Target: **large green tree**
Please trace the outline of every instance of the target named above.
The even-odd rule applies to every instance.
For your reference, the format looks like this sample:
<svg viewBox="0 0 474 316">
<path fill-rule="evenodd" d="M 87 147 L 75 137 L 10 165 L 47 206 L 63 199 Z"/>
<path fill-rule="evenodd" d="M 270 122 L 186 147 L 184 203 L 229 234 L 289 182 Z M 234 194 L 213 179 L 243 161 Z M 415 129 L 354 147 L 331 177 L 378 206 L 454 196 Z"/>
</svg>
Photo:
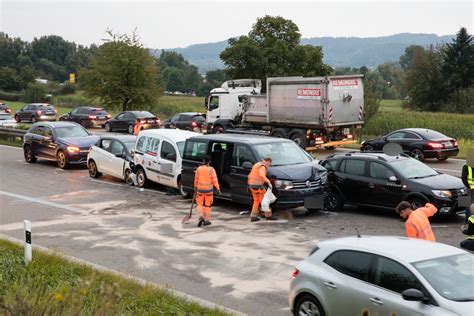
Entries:
<svg viewBox="0 0 474 316">
<path fill-rule="evenodd" d="M 79 73 L 79 77 L 87 96 L 94 98 L 98 97 L 110 109 L 119 109 L 123 111 L 128 110 L 137 109 L 152 108 L 160 94 L 158 82 L 159 69 L 149 51 L 142 46 L 135 32 L 130 35 L 122 34 L 115 34 L 108 30 L 111 40 L 100 46 L 95 52 L 88 67 L 82 69 Z"/>
<path fill-rule="evenodd" d="M 228 40 L 228 47 L 220 54 L 220 58 L 226 66 L 227 73 L 233 78 L 252 78 L 261 79 L 264 84 L 267 77 L 288 76 L 320 76 L 329 74 L 332 70 L 330 66 L 323 64 L 323 54 L 321 48 L 309 45 L 300 45 L 301 35 L 297 25 L 293 22 L 282 17 L 273 17 L 268 15 L 258 19 L 247 36 L 241 36 L 237 38 L 232 38 Z"/>
<path fill-rule="evenodd" d="M 161 71 L 160 78 L 160 82 L 164 89 L 174 92 L 175 91 L 185 92 L 200 91 L 203 81 L 203 79 L 199 73 L 197 67 L 189 63 L 181 54 L 171 51 L 164 51 L 163 49 L 158 60 Z"/>
</svg>

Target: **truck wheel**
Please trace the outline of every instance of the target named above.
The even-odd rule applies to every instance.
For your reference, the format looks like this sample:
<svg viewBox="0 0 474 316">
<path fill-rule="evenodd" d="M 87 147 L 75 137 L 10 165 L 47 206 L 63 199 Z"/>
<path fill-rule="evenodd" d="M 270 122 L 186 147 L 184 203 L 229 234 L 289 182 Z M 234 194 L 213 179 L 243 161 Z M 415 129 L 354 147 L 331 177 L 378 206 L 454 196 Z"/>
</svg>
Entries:
<svg viewBox="0 0 474 316">
<path fill-rule="evenodd" d="M 271 134 L 270 136 L 272 137 L 283 138 L 287 138 L 287 135 L 283 129 L 274 129 Z"/>
<path fill-rule="evenodd" d="M 216 134 L 225 133 L 225 127 L 218 125 L 219 126 L 215 126 L 213 129 L 213 134 Z"/>
<path fill-rule="evenodd" d="M 302 148 L 306 148 L 307 143 L 306 142 L 306 138 L 304 133 L 300 131 L 295 131 L 290 135 L 290 139 L 292 140 Z"/>
</svg>

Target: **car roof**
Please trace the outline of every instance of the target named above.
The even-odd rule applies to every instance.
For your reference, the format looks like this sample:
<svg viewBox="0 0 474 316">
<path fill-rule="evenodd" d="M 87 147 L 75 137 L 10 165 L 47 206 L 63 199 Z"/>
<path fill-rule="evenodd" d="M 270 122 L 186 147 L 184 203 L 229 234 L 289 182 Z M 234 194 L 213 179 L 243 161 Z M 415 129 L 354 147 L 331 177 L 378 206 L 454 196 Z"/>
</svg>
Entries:
<svg viewBox="0 0 474 316">
<path fill-rule="evenodd" d="M 61 121 L 55 121 L 53 122 L 39 122 L 32 125 L 31 127 L 42 125 L 51 127 L 53 128 L 58 127 L 77 126 L 82 126 L 78 124 L 73 122 Z"/>
<path fill-rule="evenodd" d="M 193 116 L 200 115 L 202 116 L 203 114 L 200 112 L 181 112 L 183 113 L 179 113 L 177 114 L 184 115 L 189 115 Z"/>
<path fill-rule="evenodd" d="M 336 250 L 353 250 L 367 252 L 376 254 L 395 259 L 408 263 L 416 262 L 441 257 L 466 253 L 465 251 L 455 247 L 444 244 L 418 239 L 399 236 L 351 236 L 323 241 L 317 244 L 321 249 L 328 246 Z"/>
<path fill-rule="evenodd" d="M 140 131 L 139 136 L 160 136 L 165 137 L 174 142 L 177 142 L 184 141 L 189 138 L 196 136 L 201 134 L 189 131 L 188 131 L 176 129 L 150 129 L 146 130 Z"/>
<path fill-rule="evenodd" d="M 26 105 L 30 105 L 45 106 L 53 106 L 52 104 L 46 103 L 30 103 Z"/>
<path fill-rule="evenodd" d="M 254 135 L 234 133 L 222 133 L 220 134 L 214 134 L 202 135 L 194 137 L 192 139 L 201 140 L 207 140 L 225 142 L 239 142 L 249 144 L 257 144 L 272 143 L 289 142 L 293 142 L 293 141 L 286 139 L 266 136 Z"/>
<path fill-rule="evenodd" d="M 395 156 L 390 156 L 383 153 L 369 152 L 348 152 L 350 153 L 346 153 L 334 154 L 329 156 L 321 160 L 324 160 L 332 158 L 347 158 L 351 157 L 360 158 L 369 158 L 375 160 L 380 160 L 388 162 L 404 160 L 409 159 L 414 159 L 407 155 L 403 154 Z"/>
<path fill-rule="evenodd" d="M 117 135 L 111 134 L 113 135 L 100 135 L 100 139 L 115 139 L 124 142 L 136 141 L 137 137 L 138 136 L 128 135 Z"/>
<path fill-rule="evenodd" d="M 431 129 L 423 128 L 405 128 L 397 131 L 402 131 L 413 132 L 418 134 L 425 138 L 430 139 L 433 137 L 440 135 L 443 135 L 443 138 L 450 138 L 450 137 L 442 133 Z"/>
</svg>

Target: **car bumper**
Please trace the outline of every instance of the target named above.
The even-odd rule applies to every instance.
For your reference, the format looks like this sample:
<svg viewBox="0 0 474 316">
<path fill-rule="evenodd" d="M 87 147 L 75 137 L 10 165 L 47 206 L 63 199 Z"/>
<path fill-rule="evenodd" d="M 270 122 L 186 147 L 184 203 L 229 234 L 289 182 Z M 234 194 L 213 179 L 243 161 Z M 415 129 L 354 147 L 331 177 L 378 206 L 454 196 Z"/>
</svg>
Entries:
<svg viewBox="0 0 474 316">
<path fill-rule="evenodd" d="M 454 215 L 456 214 L 465 212 L 465 208 L 458 205 L 458 201 L 456 200 L 449 200 L 435 199 L 435 200 L 431 202 L 438 208 L 438 214 L 449 214 Z"/>
<path fill-rule="evenodd" d="M 76 165 L 85 164 L 87 163 L 88 151 L 86 152 L 82 152 L 74 154 L 68 153 L 68 163 L 71 164 Z"/>
<path fill-rule="evenodd" d="M 312 207 L 312 205 L 318 206 L 318 201 L 322 203 L 327 195 L 329 191 L 329 186 L 323 186 L 309 189 L 287 190 L 278 190 L 278 193 L 276 195 L 277 199 L 274 206 L 278 209 L 286 209 L 302 207 L 311 208 L 324 208 L 324 204 L 320 207 Z"/>
<path fill-rule="evenodd" d="M 152 129 L 157 129 L 161 128 L 160 124 L 144 124 L 141 126 L 141 130 Z"/>
<path fill-rule="evenodd" d="M 94 127 L 100 127 L 104 126 L 107 120 L 105 119 L 103 120 L 93 120 L 89 121 L 89 126 Z"/>
<path fill-rule="evenodd" d="M 42 115 L 38 117 L 38 120 L 41 121 L 55 121 L 57 120 L 57 116 L 43 115 Z"/>
<path fill-rule="evenodd" d="M 459 148 L 453 148 L 449 149 L 431 150 L 424 150 L 423 152 L 425 156 L 425 158 L 431 158 L 444 157 L 457 156 L 457 155 L 459 152 Z"/>
</svg>

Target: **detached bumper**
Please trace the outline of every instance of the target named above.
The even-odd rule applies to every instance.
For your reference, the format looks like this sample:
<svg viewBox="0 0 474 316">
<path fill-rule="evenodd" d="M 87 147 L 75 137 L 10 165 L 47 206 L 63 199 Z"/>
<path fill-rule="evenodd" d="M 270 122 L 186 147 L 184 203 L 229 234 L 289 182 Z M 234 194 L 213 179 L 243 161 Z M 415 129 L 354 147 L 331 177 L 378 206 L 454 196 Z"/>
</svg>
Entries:
<svg viewBox="0 0 474 316">
<path fill-rule="evenodd" d="M 430 150 L 424 150 L 423 152 L 426 158 L 430 158 L 445 157 L 457 156 L 459 152 L 459 148 L 450 148 L 450 149 Z"/>
</svg>

